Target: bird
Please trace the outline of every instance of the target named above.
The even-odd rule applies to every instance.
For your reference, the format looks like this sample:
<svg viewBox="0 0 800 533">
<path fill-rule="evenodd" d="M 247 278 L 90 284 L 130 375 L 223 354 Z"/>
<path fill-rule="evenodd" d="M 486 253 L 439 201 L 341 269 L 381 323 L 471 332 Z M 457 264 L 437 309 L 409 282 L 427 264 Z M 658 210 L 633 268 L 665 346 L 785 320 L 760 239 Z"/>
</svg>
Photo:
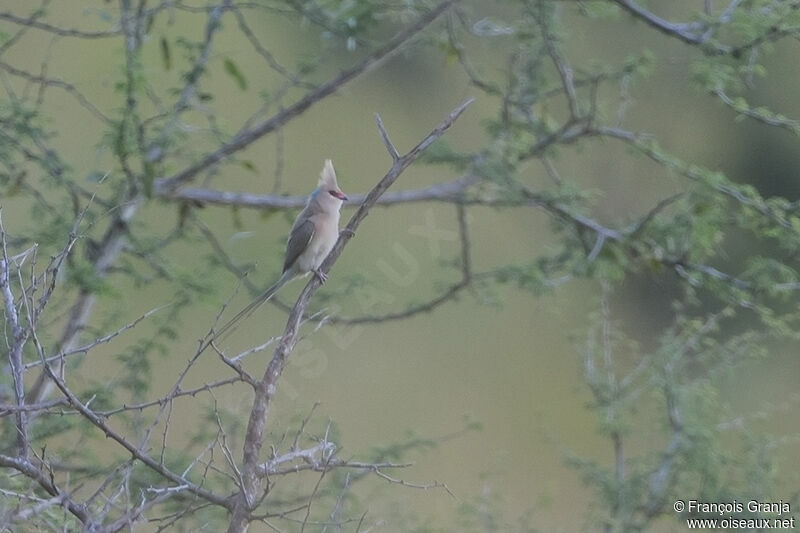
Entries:
<svg viewBox="0 0 800 533">
<path fill-rule="evenodd" d="M 339 187 L 332 160 L 326 159 L 315 190 L 311 193 L 304 208 L 297 216 L 290 231 L 287 242 L 282 273 L 278 280 L 214 333 L 214 338 L 218 338 L 229 332 L 233 326 L 241 320 L 248 317 L 257 309 L 276 294 L 288 282 L 300 276 L 305 276 L 313 272 L 323 284 L 328 276 L 319 270 L 320 265 L 330 252 L 338 239 L 339 229 L 340 209 L 344 201 L 348 200 L 347 196 Z"/>
</svg>

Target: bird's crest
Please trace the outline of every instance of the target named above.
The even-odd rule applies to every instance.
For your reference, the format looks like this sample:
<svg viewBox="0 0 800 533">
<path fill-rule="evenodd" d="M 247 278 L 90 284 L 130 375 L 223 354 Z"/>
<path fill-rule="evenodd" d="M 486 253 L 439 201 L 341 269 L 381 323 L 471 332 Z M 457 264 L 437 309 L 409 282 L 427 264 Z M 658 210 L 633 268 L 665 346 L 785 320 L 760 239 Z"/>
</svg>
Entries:
<svg viewBox="0 0 800 533">
<path fill-rule="evenodd" d="M 339 188 L 335 172 L 333 167 L 332 160 L 326 159 L 322 170 L 320 176 L 317 187 L 321 189 L 334 190 L 338 190 Z"/>
</svg>

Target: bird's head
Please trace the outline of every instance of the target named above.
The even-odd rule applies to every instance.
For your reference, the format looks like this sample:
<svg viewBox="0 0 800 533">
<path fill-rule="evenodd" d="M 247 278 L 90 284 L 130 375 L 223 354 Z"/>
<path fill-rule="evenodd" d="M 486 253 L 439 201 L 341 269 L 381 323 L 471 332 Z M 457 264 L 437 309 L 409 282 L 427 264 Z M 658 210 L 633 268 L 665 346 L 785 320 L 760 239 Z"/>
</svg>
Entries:
<svg viewBox="0 0 800 533">
<path fill-rule="evenodd" d="M 327 159 L 321 172 L 317 187 L 313 194 L 320 201 L 325 201 L 329 199 L 335 199 L 338 208 L 342 201 L 349 200 L 343 191 L 339 188 L 331 159 Z"/>
</svg>

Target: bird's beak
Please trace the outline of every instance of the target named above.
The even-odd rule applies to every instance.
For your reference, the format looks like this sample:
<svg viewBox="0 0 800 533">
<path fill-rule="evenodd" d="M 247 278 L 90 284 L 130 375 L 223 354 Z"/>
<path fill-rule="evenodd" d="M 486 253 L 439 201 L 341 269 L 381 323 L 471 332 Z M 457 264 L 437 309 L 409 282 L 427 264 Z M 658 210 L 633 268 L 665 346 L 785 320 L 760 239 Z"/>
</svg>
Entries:
<svg viewBox="0 0 800 533">
<path fill-rule="evenodd" d="M 347 201 L 348 199 L 347 195 L 345 194 L 340 190 L 336 189 L 336 190 L 329 191 L 331 195 L 343 201 Z"/>
</svg>

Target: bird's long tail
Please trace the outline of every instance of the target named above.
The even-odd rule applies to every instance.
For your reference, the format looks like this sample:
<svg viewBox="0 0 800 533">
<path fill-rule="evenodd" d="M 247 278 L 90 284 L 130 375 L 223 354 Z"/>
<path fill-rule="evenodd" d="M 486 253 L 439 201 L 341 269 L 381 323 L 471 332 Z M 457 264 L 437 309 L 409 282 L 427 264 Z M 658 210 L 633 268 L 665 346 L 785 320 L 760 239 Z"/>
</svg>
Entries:
<svg viewBox="0 0 800 533">
<path fill-rule="evenodd" d="M 274 295 L 288 282 L 295 277 L 295 273 L 290 269 L 283 273 L 276 283 L 275 283 L 255 299 L 220 328 L 215 331 L 213 337 L 209 343 L 215 340 L 221 340 L 235 329 L 239 322 L 247 318 Z"/>
</svg>

